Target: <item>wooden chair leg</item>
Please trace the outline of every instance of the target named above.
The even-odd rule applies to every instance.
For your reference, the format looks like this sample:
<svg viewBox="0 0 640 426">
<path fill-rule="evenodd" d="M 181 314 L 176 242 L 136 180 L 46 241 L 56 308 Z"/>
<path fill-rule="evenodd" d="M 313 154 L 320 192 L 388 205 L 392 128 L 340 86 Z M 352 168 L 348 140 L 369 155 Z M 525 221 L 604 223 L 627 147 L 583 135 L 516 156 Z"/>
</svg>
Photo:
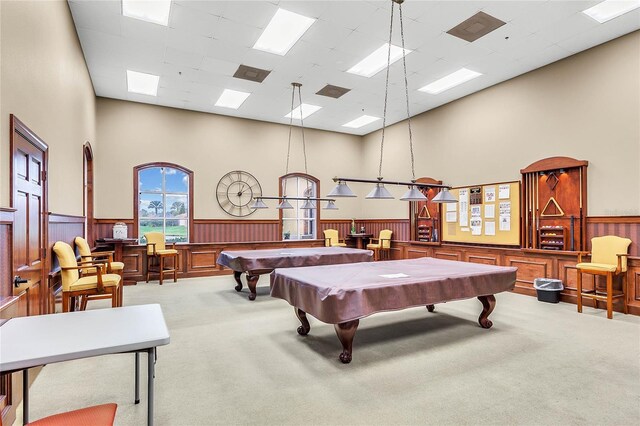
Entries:
<svg viewBox="0 0 640 426">
<path fill-rule="evenodd" d="M 612 282 L 613 274 L 608 272 L 607 277 L 607 289 L 606 287 L 607 295 L 607 317 L 608 319 L 612 319 L 613 304 L 613 294 L 612 296 L 613 288 Z"/>
<path fill-rule="evenodd" d="M 86 310 L 88 299 L 88 297 L 86 296 L 81 296 L 80 299 L 80 310 L 82 311 Z"/>
<path fill-rule="evenodd" d="M 62 297 L 62 313 L 69 312 L 70 296 L 65 292 L 63 292 Z"/>
<path fill-rule="evenodd" d="M 163 284 L 164 266 L 164 256 L 161 255 L 159 258 L 159 284 L 161 285 Z"/>
<path fill-rule="evenodd" d="M 111 290 L 111 296 L 112 304 L 112 308 L 114 308 L 118 307 L 118 291 L 119 291 L 117 287 L 112 287 Z"/>
<path fill-rule="evenodd" d="M 577 309 L 578 313 L 582 313 L 582 273 L 578 268 L 577 273 L 577 288 L 576 292 L 577 300 Z"/>
<path fill-rule="evenodd" d="M 627 292 L 628 281 L 626 276 L 626 272 L 624 272 L 621 279 L 622 281 L 623 301 L 623 311 L 625 315 L 628 314 L 628 290 Z"/>
<path fill-rule="evenodd" d="M 148 254 L 146 256 L 146 283 L 150 282 L 149 281 L 149 276 L 150 262 L 150 258 Z"/>
<path fill-rule="evenodd" d="M 176 254 L 175 253 L 173 263 L 173 267 L 174 271 L 173 272 L 174 277 L 174 282 L 177 282 L 177 271 L 178 255 Z"/>
</svg>

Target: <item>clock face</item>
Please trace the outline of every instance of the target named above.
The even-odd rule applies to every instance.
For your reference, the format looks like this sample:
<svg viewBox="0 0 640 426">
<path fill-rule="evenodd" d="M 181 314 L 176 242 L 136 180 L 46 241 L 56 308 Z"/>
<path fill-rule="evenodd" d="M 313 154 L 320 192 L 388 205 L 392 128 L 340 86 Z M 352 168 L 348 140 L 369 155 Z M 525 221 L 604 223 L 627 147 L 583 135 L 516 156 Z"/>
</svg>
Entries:
<svg viewBox="0 0 640 426">
<path fill-rule="evenodd" d="M 255 177 L 249 173 L 241 170 L 236 170 L 228 173 L 221 178 L 217 185 L 216 194 L 217 200 L 221 208 L 230 215 L 238 217 L 248 216 L 257 210 L 249 207 L 252 204 L 254 197 L 262 195 L 261 186 Z"/>
</svg>

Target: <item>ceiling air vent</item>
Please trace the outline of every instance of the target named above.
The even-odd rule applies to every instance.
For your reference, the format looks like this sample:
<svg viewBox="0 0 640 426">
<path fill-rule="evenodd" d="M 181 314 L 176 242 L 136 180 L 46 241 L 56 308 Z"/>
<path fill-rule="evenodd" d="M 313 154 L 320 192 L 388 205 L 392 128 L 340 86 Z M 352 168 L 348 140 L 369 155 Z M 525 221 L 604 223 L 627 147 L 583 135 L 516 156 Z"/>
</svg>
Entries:
<svg viewBox="0 0 640 426">
<path fill-rule="evenodd" d="M 232 77 L 243 79 L 260 83 L 269 75 L 271 71 L 247 66 L 245 65 L 240 65 L 235 73 Z"/>
<path fill-rule="evenodd" d="M 482 37 L 500 27 L 506 24 L 504 22 L 483 12 L 478 12 L 478 13 L 469 18 L 448 31 L 446 32 L 449 34 L 467 41 L 472 42 Z"/>
<path fill-rule="evenodd" d="M 346 88 L 341 87 L 328 84 L 315 94 L 334 98 L 339 98 L 351 90 Z"/>
</svg>

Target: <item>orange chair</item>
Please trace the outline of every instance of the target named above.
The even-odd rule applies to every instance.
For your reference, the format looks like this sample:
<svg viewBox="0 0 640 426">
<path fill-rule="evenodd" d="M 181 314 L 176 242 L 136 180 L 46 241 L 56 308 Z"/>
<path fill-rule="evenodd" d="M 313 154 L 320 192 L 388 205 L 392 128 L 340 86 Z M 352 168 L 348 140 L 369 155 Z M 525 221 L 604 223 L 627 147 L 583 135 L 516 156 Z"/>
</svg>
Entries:
<svg viewBox="0 0 640 426">
<path fill-rule="evenodd" d="M 112 426 L 114 422 L 117 406 L 115 403 L 109 403 L 52 415 L 27 424 L 27 426 Z M 2 426 L 2 420 L 0 415 L 0 426 Z"/>
</svg>

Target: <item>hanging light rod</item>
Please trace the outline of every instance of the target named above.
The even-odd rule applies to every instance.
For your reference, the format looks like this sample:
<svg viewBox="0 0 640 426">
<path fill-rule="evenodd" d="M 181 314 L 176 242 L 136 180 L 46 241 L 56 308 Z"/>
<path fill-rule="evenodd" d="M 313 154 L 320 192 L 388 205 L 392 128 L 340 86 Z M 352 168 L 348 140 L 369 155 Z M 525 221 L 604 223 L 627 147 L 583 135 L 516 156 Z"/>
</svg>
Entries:
<svg viewBox="0 0 640 426">
<path fill-rule="evenodd" d="M 346 182 L 367 183 L 371 183 L 375 184 L 380 183 L 393 185 L 412 186 L 424 188 L 429 188 L 433 187 L 451 189 L 452 187 L 447 185 L 427 183 L 413 182 L 408 182 L 392 181 L 381 179 L 362 179 L 352 178 L 334 177 L 333 180 L 335 182 Z"/>
<path fill-rule="evenodd" d="M 300 208 L 301 209 L 312 210 L 316 208 L 315 204 L 312 202 L 322 201 L 326 201 L 327 205 L 322 209 L 327 210 L 338 210 L 338 208 L 335 204 L 335 199 L 331 198 L 305 197 L 269 196 L 259 196 L 254 198 L 254 204 L 249 207 L 256 209 L 267 209 L 268 207 L 262 200 L 277 200 L 281 201 L 277 208 L 278 209 L 293 209 L 293 206 L 289 202 L 289 200 L 293 200 L 306 201 Z"/>
</svg>

